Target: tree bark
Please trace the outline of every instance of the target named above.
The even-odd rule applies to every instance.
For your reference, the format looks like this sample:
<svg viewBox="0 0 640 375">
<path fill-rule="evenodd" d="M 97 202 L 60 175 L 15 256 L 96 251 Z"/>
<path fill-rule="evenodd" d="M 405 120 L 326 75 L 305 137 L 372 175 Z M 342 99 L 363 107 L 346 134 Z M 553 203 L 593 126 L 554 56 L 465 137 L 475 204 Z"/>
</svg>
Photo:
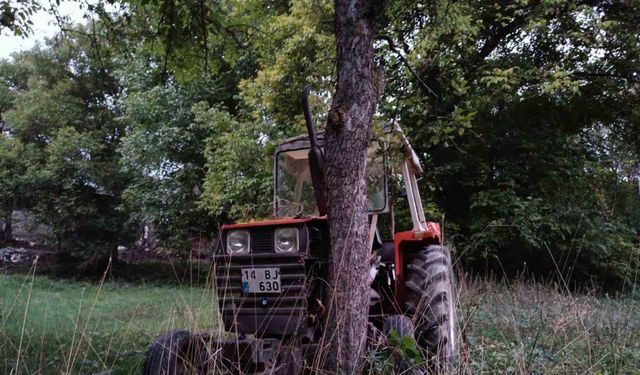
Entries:
<svg viewBox="0 0 640 375">
<path fill-rule="evenodd" d="M 0 243 L 13 241 L 12 230 L 12 216 L 13 210 L 7 210 L 5 211 L 0 211 L 3 215 L 0 218 Z"/>
<path fill-rule="evenodd" d="M 335 19 L 338 77 L 336 90 L 327 123 L 325 149 L 325 170 L 328 204 L 328 215 L 331 235 L 330 280 L 332 288 L 328 310 L 328 318 L 322 348 L 323 356 L 322 367 L 329 373 L 353 374 L 361 372 L 365 349 L 370 292 L 366 281 L 369 267 L 368 226 L 365 173 L 367 149 L 369 145 L 372 119 L 383 84 L 382 75 L 375 65 L 373 57 L 373 32 L 369 0 L 335 0 Z"/>
</svg>

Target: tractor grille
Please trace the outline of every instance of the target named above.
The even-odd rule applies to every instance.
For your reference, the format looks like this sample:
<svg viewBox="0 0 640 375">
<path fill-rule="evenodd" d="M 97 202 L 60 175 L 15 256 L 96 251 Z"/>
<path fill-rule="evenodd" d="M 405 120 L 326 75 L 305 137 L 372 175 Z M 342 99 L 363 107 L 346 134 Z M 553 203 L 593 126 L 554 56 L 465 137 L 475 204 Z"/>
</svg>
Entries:
<svg viewBox="0 0 640 375">
<path fill-rule="evenodd" d="M 254 333 L 260 335 L 301 333 L 305 326 L 307 311 L 305 261 L 304 254 L 257 254 L 253 254 L 235 256 L 219 255 L 214 258 L 214 275 L 219 301 L 219 305 L 225 325 L 225 329 L 232 332 L 245 333 Z M 241 268 L 272 268 L 276 267 L 280 269 L 281 293 L 244 293 L 242 287 Z M 255 245 L 266 243 L 265 236 L 254 242 L 256 235 L 252 234 L 252 251 L 256 251 Z"/>
<path fill-rule="evenodd" d="M 274 253 L 274 231 L 271 227 L 267 229 L 253 229 L 251 232 L 250 245 L 252 252 L 257 253 Z"/>
</svg>

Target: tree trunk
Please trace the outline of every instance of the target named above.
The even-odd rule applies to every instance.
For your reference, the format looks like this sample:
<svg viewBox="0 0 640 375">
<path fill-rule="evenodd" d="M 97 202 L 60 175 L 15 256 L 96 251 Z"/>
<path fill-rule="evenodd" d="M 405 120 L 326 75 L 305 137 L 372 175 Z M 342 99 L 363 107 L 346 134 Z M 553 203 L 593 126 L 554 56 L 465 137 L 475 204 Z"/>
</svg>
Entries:
<svg viewBox="0 0 640 375">
<path fill-rule="evenodd" d="M 117 265 L 119 261 L 119 256 L 118 247 L 119 243 L 117 240 L 109 244 L 110 248 L 111 267 L 111 268 L 110 272 L 114 271 L 113 270 Z M 117 238 L 117 235 L 116 237 L 115 233 L 113 238 Z"/>
<path fill-rule="evenodd" d="M 0 243 L 13 241 L 12 232 L 12 216 L 13 210 L 7 210 L 2 212 L 2 216 L 0 218 Z"/>
<path fill-rule="evenodd" d="M 330 277 L 332 291 L 324 340 L 322 367 L 330 373 L 354 374 L 361 371 L 365 351 L 370 289 L 367 284 L 367 275 L 369 266 L 368 227 L 365 174 L 367 149 L 370 141 L 371 122 L 383 84 L 383 79 L 373 60 L 373 36 L 369 1 L 349 1 L 335 0 L 335 18 L 338 70 L 337 86 L 327 123 L 325 149 L 325 168 L 331 241 Z"/>
</svg>

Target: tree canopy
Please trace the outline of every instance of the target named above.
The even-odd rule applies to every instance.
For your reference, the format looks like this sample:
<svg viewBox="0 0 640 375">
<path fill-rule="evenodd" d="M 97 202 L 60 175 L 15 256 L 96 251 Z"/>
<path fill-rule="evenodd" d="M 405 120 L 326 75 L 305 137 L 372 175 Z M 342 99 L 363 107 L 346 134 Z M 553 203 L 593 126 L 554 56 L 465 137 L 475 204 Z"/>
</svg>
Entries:
<svg viewBox="0 0 640 375">
<path fill-rule="evenodd" d="M 87 25 L 63 24 L 60 34 L 43 45 L 0 62 L 0 212 L 26 208 L 54 227 L 62 247 L 86 247 L 94 239 L 133 241 L 143 223 L 154 223 L 167 247 L 182 250 L 191 238 L 215 236 L 219 223 L 270 215 L 272 156 L 276 142 L 304 131 L 298 93 L 305 83 L 313 86 L 312 106 L 319 125 L 325 122 L 337 76 L 332 2 L 323 0 L 285 1 L 217 1 L 131 0 L 92 5 Z M 378 2 L 374 10 L 375 60 L 384 70 L 386 85 L 375 116 L 377 122 L 399 121 L 426 167 L 420 185 L 431 219 L 442 221 L 463 265 L 509 273 L 525 271 L 603 282 L 623 283 L 637 265 L 640 229 L 640 5 L 639 1 L 543 0 L 511 1 L 423 1 Z M 2 25 L 18 32 L 28 26 L 29 10 L 15 21 L 2 9 Z"/>
</svg>

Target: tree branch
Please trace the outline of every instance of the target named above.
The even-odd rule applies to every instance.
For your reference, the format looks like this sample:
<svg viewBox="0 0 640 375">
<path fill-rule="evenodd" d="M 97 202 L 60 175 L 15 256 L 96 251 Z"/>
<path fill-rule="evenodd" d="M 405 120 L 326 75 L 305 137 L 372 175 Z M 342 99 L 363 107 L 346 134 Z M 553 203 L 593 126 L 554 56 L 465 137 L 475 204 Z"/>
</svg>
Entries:
<svg viewBox="0 0 640 375">
<path fill-rule="evenodd" d="M 429 94 L 433 96 L 434 98 L 439 99 L 438 94 L 427 85 L 420 77 L 417 73 L 412 67 L 409 63 L 405 56 L 398 50 L 393 40 L 389 36 L 385 35 L 378 35 L 374 38 L 386 41 L 391 51 L 397 54 L 403 63 L 420 84 L 427 92 Z"/>
<path fill-rule="evenodd" d="M 209 57 L 209 52 L 207 34 L 208 34 L 207 27 L 207 19 L 205 11 L 204 0 L 199 0 L 199 4 L 201 20 L 202 25 L 201 25 L 203 41 L 204 53 L 205 54 L 204 59 L 204 70 L 207 74 L 209 71 L 209 65 L 208 61 Z"/>
<path fill-rule="evenodd" d="M 483 45 L 476 56 L 476 61 L 482 60 L 494 51 L 497 47 L 506 37 L 524 26 L 530 15 L 532 14 L 536 7 L 540 5 L 541 0 L 535 0 L 528 6 L 529 10 L 515 16 L 507 25 L 497 28 L 494 33 L 488 36 Z"/>
<path fill-rule="evenodd" d="M 587 72 L 577 71 L 570 74 L 579 77 L 598 77 L 603 78 L 620 79 L 635 83 L 640 83 L 640 79 L 629 75 L 622 75 L 613 73 L 601 72 Z"/>
</svg>

